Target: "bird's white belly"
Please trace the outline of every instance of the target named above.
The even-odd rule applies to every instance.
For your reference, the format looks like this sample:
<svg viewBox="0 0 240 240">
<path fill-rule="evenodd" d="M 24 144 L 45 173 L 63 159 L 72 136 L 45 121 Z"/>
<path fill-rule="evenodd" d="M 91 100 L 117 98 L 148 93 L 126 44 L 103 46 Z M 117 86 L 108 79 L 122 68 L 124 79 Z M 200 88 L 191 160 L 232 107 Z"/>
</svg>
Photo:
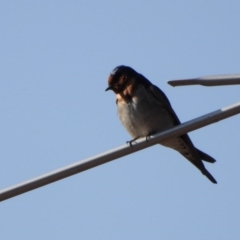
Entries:
<svg viewBox="0 0 240 240">
<path fill-rule="evenodd" d="M 145 100 L 144 102 L 139 102 L 137 98 L 133 98 L 132 101 L 126 102 L 124 101 L 118 102 L 118 114 L 121 121 L 124 126 L 133 138 L 138 137 L 144 137 L 152 133 L 159 132 L 168 128 L 173 125 L 172 121 L 169 115 L 165 113 L 165 109 L 161 109 L 159 106 L 155 106 L 151 103 Z"/>
<path fill-rule="evenodd" d="M 136 104 L 132 102 L 127 103 L 123 102 L 125 103 L 118 104 L 118 114 L 121 121 L 124 126 L 131 136 L 135 138 L 136 137 L 142 137 L 148 135 L 149 133 L 150 132 L 146 122 L 144 122 L 143 114 L 139 111 L 138 110 Z"/>
</svg>

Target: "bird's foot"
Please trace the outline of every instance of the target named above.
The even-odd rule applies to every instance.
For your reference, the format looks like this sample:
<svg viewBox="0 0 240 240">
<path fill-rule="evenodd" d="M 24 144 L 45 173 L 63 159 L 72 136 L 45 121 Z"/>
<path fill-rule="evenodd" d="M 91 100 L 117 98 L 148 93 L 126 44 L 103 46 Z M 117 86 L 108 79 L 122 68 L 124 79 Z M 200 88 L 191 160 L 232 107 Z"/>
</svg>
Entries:
<svg viewBox="0 0 240 240">
<path fill-rule="evenodd" d="M 131 148 L 133 147 L 132 144 L 133 142 L 139 138 L 140 137 L 137 137 L 131 140 L 126 142 L 127 145 L 128 143 Z"/>
<path fill-rule="evenodd" d="M 147 140 L 150 139 L 150 136 L 156 133 L 154 132 L 149 132 L 146 136 L 146 142 L 150 142 Z"/>
</svg>

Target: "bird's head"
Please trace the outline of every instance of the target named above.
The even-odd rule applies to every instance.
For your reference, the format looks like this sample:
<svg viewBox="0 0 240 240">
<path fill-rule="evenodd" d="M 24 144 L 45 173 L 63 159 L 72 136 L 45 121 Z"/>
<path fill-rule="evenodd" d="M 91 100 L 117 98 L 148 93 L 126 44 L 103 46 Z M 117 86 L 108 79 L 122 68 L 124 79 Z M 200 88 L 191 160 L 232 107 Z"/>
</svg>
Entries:
<svg viewBox="0 0 240 240">
<path fill-rule="evenodd" d="M 129 84 L 132 79 L 133 78 L 139 74 L 136 71 L 130 67 L 121 65 L 113 69 L 108 79 L 108 87 L 105 91 L 111 90 L 115 92 L 117 94 L 122 93 Z"/>
</svg>

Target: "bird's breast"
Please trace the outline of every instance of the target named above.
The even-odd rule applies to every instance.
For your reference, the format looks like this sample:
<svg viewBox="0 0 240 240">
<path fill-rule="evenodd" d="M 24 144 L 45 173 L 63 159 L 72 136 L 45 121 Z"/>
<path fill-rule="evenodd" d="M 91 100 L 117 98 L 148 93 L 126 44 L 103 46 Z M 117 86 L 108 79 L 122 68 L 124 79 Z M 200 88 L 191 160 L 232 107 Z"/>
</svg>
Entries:
<svg viewBox="0 0 240 240">
<path fill-rule="evenodd" d="M 117 102 L 118 114 L 121 121 L 124 126 L 132 137 L 144 137 L 151 133 L 161 131 L 166 129 L 172 126 L 172 121 L 170 116 L 168 112 L 154 101 L 147 93 L 144 88 L 138 88 L 134 95 L 128 97 L 118 94 L 117 97 Z"/>
</svg>

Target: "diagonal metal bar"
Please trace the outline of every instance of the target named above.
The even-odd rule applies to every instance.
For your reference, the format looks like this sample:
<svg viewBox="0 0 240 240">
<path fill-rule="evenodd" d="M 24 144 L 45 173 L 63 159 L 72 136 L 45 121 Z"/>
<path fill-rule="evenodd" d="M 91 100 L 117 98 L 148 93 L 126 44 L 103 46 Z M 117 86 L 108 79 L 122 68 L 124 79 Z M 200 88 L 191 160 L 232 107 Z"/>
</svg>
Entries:
<svg viewBox="0 0 240 240">
<path fill-rule="evenodd" d="M 224 119 L 240 113 L 240 102 L 227 107 L 226 107 L 202 116 L 189 121 L 170 129 L 152 136 L 148 139 L 148 143 L 144 138 L 138 140 L 134 143 L 132 148 L 128 145 L 124 145 L 114 149 L 86 159 L 67 166 L 62 168 L 43 175 L 22 183 L 13 186 L 0 191 L 0 202 L 5 200 L 24 193 L 43 186 L 62 179 L 78 173 L 92 168 L 111 161 L 124 156 L 143 149 L 159 143 L 161 140 L 184 134 L 184 133 L 195 130 L 197 129 Z"/>
<path fill-rule="evenodd" d="M 169 84 L 174 87 L 177 86 L 195 85 L 212 86 L 231 85 L 235 85 L 240 84 L 240 74 L 233 74 L 229 75 L 215 75 L 202 77 L 189 79 L 174 80 L 168 81 L 168 85 Z"/>
</svg>

